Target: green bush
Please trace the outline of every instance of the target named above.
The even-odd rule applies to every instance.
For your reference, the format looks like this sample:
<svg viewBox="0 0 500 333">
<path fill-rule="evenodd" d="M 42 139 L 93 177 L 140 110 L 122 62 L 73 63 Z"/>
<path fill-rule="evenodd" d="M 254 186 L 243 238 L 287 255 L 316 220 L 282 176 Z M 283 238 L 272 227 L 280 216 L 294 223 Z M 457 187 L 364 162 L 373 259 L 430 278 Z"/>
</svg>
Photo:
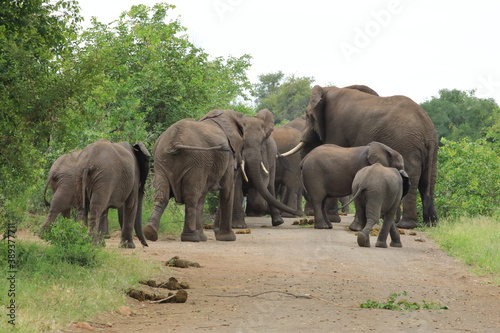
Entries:
<svg viewBox="0 0 500 333">
<path fill-rule="evenodd" d="M 82 266 L 94 266 L 98 263 L 96 257 L 100 248 L 93 245 L 91 237 L 87 234 L 87 229 L 82 223 L 67 219 L 62 218 L 53 223 L 49 231 L 46 231 L 45 238 L 51 245 L 45 253 L 56 262 L 61 261 L 65 261 L 71 264 Z"/>
<path fill-rule="evenodd" d="M 498 143 L 492 143 L 482 139 L 473 142 L 467 139 L 456 142 L 442 138 L 438 159 L 438 172 L 436 184 L 436 206 L 440 217 L 444 218 L 448 217 L 475 216 L 500 216 L 500 157 L 495 151 L 495 147 Z"/>
</svg>

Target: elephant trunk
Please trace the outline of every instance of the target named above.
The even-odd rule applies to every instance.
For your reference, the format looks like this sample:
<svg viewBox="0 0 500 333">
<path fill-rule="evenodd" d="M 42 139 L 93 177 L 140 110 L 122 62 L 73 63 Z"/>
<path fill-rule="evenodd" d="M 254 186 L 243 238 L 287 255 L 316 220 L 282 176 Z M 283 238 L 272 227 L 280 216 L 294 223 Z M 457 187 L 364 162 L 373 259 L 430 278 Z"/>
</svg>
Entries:
<svg viewBox="0 0 500 333">
<path fill-rule="evenodd" d="M 278 209 L 291 214 L 298 216 L 298 212 L 291 208 L 287 206 L 275 198 L 269 191 L 266 186 L 262 177 L 261 165 L 261 161 L 249 161 L 248 164 L 248 174 L 253 182 L 255 187 L 261 196 L 266 200 L 269 205 L 273 206 Z"/>
<path fill-rule="evenodd" d="M 135 232 L 138 238 L 143 246 L 148 246 L 148 245 L 145 238 L 142 227 L 142 211 L 143 199 L 143 195 L 141 192 L 138 197 L 138 204 L 135 221 L 134 226 Z"/>
</svg>

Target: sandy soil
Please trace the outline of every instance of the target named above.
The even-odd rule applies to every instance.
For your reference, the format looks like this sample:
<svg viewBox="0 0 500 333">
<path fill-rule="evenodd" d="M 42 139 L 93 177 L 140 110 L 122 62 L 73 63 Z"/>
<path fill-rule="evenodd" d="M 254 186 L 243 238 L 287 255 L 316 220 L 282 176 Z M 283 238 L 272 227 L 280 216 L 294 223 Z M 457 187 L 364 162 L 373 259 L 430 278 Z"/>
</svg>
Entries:
<svg viewBox="0 0 500 333">
<path fill-rule="evenodd" d="M 318 230 L 291 225 L 297 219 L 286 219 L 282 226 L 269 228 L 270 218 L 247 218 L 251 234 L 238 234 L 235 242 L 215 242 L 212 230 L 207 230 L 209 241 L 201 243 L 183 243 L 178 240 L 151 242 L 149 247 L 132 250 L 118 250 L 127 253 L 134 252 L 144 257 L 163 262 L 175 256 L 200 263 L 201 268 L 170 268 L 163 277 L 151 277 L 166 280 L 172 276 L 189 283 L 188 300 L 183 304 L 152 304 L 129 299 L 128 305 L 132 311 L 130 317 L 116 312 L 105 314 L 89 322 L 95 331 L 110 332 L 309 332 L 500 332 L 500 288 L 489 284 L 487 279 L 475 276 L 461 263 L 446 255 L 422 232 L 412 235 L 402 235 L 403 248 L 374 248 L 375 237 L 371 237 L 372 248 L 358 247 L 354 233 L 346 229 L 353 217 L 347 216 L 331 230 Z M 362 309 L 358 305 L 368 300 L 386 302 L 391 293 L 408 292 L 406 299 L 420 303 L 424 300 L 447 306 L 448 310 L 395 311 L 378 309 Z M 90 332 L 70 324 L 63 332 Z M 107 247 L 117 248 L 118 238 L 107 241 Z"/>
</svg>

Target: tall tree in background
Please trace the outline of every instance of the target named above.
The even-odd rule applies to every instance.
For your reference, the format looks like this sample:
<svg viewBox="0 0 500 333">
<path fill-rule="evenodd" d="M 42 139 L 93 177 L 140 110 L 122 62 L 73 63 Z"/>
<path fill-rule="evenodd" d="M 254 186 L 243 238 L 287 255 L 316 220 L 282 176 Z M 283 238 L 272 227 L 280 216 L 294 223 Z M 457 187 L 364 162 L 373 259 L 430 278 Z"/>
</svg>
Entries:
<svg viewBox="0 0 500 333">
<path fill-rule="evenodd" d="M 431 118 L 436 128 L 440 138 L 444 137 L 449 140 L 458 141 L 463 138 L 467 137 L 472 140 L 475 140 L 485 136 L 485 130 L 493 126 L 495 121 L 494 115 L 499 113 L 499 105 L 492 99 L 484 99 L 476 97 L 474 91 L 465 91 L 443 89 L 439 91 L 439 96 L 420 104 Z"/>
<path fill-rule="evenodd" d="M 310 98 L 311 85 L 314 81 L 314 77 L 297 77 L 293 75 L 286 76 L 280 71 L 259 76 L 259 83 L 255 85 L 256 105 L 258 110 L 266 108 L 272 112 L 275 118 L 275 123 L 287 122 L 299 117 L 304 114 Z"/>
</svg>

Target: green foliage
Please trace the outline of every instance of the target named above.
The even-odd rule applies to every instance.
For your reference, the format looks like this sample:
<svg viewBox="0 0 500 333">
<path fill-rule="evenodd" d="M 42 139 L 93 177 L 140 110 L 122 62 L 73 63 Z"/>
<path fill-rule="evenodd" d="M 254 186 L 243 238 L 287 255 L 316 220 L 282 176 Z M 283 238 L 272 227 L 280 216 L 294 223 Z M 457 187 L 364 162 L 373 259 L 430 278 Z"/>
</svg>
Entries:
<svg viewBox="0 0 500 333">
<path fill-rule="evenodd" d="M 448 307 L 439 305 L 435 303 L 422 300 L 422 304 L 415 302 L 411 302 L 405 299 L 398 300 L 398 297 L 403 296 L 408 296 L 408 292 L 404 291 L 400 293 L 395 293 L 391 294 L 386 302 L 381 302 L 370 300 L 368 300 L 360 305 L 361 308 L 369 308 L 384 309 L 402 311 L 408 311 L 424 309 L 432 310 L 439 309 L 448 309 Z"/>
<path fill-rule="evenodd" d="M 439 216 L 444 217 L 479 216 L 500 216 L 500 157 L 498 153 L 498 142 L 490 143 L 483 139 L 472 142 L 466 138 L 458 142 L 450 141 L 444 138 L 441 141 L 442 146 L 439 151 L 438 162 L 438 174 L 436 184 L 436 205 Z"/>
<path fill-rule="evenodd" d="M 311 85 L 314 80 L 312 77 L 297 77 L 293 75 L 285 77 L 283 73 L 280 71 L 275 73 L 271 73 L 259 76 L 260 83 L 256 84 L 255 88 L 256 96 L 256 104 L 257 110 L 268 109 L 273 113 L 276 124 L 292 120 L 299 117 L 304 114 L 310 98 Z"/>
<path fill-rule="evenodd" d="M 476 274 L 483 275 L 491 275 L 493 283 L 500 285 L 500 257 L 497 252 L 500 247 L 500 240 L 499 223 L 498 219 L 487 217 L 477 217 L 475 218 L 445 219 L 441 220 L 435 227 L 426 229 L 427 234 L 437 241 L 441 249 L 451 256 L 458 258 L 471 268 Z"/>
<path fill-rule="evenodd" d="M 57 262 L 65 261 L 73 265 L 86 266 L 92 266 L 96 265 L 97 261 L 96 257 L 100 248 L 93 245 L 91 237 L 87 234 L 87 229 L 82 223 L 67 219 L 61 218 L 51 225 L 50 230 L 45 233 L 44 237 L 51 245 L 47 250 L 47 255 Z"/>
<path fill-rule="evenodd" d="M 475 140 L 485 136 L 483 129 L 491 127 L 494 123 L 494 113 L 498 118 L 499 107 L 493 99 L 482 99 L 474 96 L 475 91 L 465 91 L 443 89 L 439 91 L 439 97 L 434 97 L 430 100 L 420 104 L 433 121 L 440 138 L 444 137 L 450 140 L 458 141 L 463 138 L 467 137 L 472 140 Z"/>
</svg>

